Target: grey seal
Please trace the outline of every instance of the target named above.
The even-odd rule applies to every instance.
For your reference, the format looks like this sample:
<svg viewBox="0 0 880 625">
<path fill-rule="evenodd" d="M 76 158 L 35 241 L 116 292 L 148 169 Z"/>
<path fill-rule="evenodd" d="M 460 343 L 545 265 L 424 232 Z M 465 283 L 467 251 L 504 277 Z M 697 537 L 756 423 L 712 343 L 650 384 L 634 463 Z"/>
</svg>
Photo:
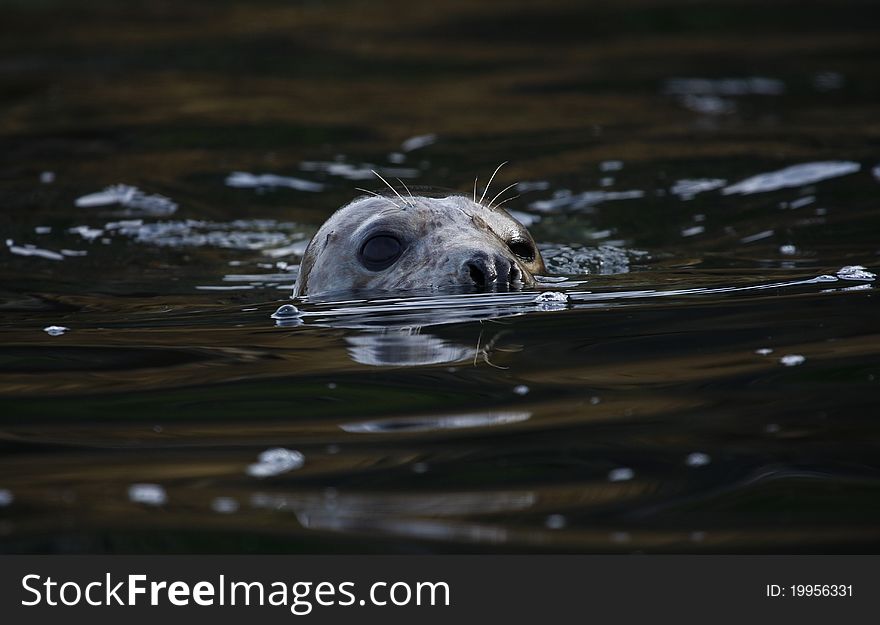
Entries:
<svg viewBox="0 0 880 625">
<path fill-rule="evenodd" d="M 463 287 L 478 290 L 508 290 L 534 285 L 534 275 L 545 271 L 544 262 L 534 240 L 527 229 L 502 208 L 484 204 L 462 195 L 451 195 L 437 198 L 418 195 L 383 196 L 369 192 L 336 211 L 319 229 L 306 248 L 292 296 L 323 297 L 332 293 L 355 292 L 393 292 Z"/>
</svg>

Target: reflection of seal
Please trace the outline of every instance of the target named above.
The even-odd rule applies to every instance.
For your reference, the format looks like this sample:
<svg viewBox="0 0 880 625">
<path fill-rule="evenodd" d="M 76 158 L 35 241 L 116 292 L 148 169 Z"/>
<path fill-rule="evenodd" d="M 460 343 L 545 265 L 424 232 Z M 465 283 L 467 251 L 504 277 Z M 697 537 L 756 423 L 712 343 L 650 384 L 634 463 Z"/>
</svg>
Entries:
<svg viewBox="0 0 880 625">
<path fill-rule="evenodd" d="M 436 198 L 413 196 L 395 198 L 376 195 L 357 199 L 334 213 L 318 231 L 306 249 L 293 296 L 324 295 L 332 292 L 395 291 L 452 287 L 468 287 L 483 290 L 504 290 L 534 284 L 533 274 L 545 271 L 543 261 L 533 239 L 526 229 L 501 208 L 490 208 L 463 196 Z"/>
</svg>

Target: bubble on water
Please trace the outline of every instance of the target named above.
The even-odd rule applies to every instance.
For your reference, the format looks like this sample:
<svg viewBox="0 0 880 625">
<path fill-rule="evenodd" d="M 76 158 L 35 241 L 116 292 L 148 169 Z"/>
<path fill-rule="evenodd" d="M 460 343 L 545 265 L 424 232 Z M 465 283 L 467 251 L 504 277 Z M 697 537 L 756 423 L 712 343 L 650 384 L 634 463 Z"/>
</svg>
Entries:
<svg viewBox="0 0 880 625">
<path fill-rule="evenodd" d="M 13 493 L 9 490 L 4 488 L 0 488 L 0 507 L 4 507 L 9 505 L 14 502 L 14 497 Z"/>
<path fill-rule="evenodd" d="M 333 382 L 330 382 L 326 384 L 327 388 L 331 390 L 335 390 L 337 388 L 337 384 Z"/>
<path fill-rule="evenodd" d="M 68 327 L 53 325 L 51 325 L 44 328 L 42 330 L 51 336 L 59 336 L 64 334 L 69 331 Z"/>
<path fill-rule="evenodd" d="M 54 182 L 56 178 L 55 172 L 50 171 L 43 171 L 40 175 L 39 179 L 42 184 L 50 184 Z"/>
<path fill-rule="evenodd" d="M 261 174 L 257 175 L 246 172 L 237 171 L 228 175 L 225 181 L 225 185 L 236 188 L 251 188 L 262 189 L 283 187 L 301 191 L 316 192 L 324 191 L 325 185 L 323 184 L 303 179 L 273 174 Z"/>
<path fill-rule="evenodd" d="M 769 348 L 760 348 L 756 350 L 755 351 L 756 354 L 765 356 L 770 354 L 773 353 L 773 349 Z"/>
<path fill-rule="evenodd" d="M 279 307 L 270 317 L 276 320 L 276 326 L 281 327 L 295 327 L 303 324 L 302 316 L 299 310 L 294 306 L 290 304 L 286 304 Z"/>
<path fill-rule="evenodd" d="M 611 470 L 608 474 L 608 481 L 614 482 L 627 481 L 633 479 L 635 475 L 634 471 L 630 468 L 626 467 L 622 467 Z"/>
<path fill-rule="evenodd" d="M 710 463 L 711 459 L 709 455 L 701 452 L 692 452 L 686 457 L 685 462 L 688 466 L 693 467 L 699 467 L 707 465 Z"/>
<path fill-rule="evenodd" d="M 50 226 L 38 226 L 34 228 L 34 230 L 36 234 L 47 234 L 51 233 L 52 229 Z"/>
<path fill-rule="evenodd" d="M 872 174 L 875 179 L 879 181 L 880 181 L 880 165 L 876 165 L 872 170 Z"/>
<path fill-rule="evenodd" d="M 293 305 L 289 304 L 284 304 L 277 309 L 270 317 L 274 319 L 287 319 L 295 317 L 300 314 L 299 310 Z"/>
<path fill-rule="evenodd" d="M 601 402 L 601 398 L 597 396 L 594 396 L 589 399 L 591 405 L 597 405 Z"/>
<path fill-rule="evenodd" d="M 689 538 L 692 542 L 703 542 L 706 537 L 706 533 L 702 531 L 695 531 L 690 533 Z"/>
<path fill-rule="evenodd" d="M 797 253 L 797 249 L 796 246 L 789 244 L 780 246 L 779 252 L 784 255 L 793 255 Z"/>
<path fill-rule="evenodd" d="M 235 513 L 240 507 L 238 501 L 230 497 L 216 497 L 211 504 L 211 509 L 216 512 L 222 514 L 228 514 Z"/>
<path fill-rule="evenodd" d="M 797 354 L 789 354 L 782 356 L 779 360 L 780 363 L 785 366 L 795 366 L 800 365 L 804 363 L 806 359 L 804 356 Z"/>
<path fill-rule="evenodd" d="M 513 388 L 513 391 L 515 394 L 523 396 L 529 393 L 530 389 L 527 385 L 518 385 Z"/>
<path fill-rule="evenodd" d="M 551 514 L 546 517 L 544 524 L 549 529 L 556 530 L 563 529 L 567 525 L 567 521 L 566 517 L 560 514 Z"/>
<path fill-rule="evenodd" d="M 705 231 L 705 227 L 700 225 L 689 227 L 681 230 L 681 236 L 686 237 L 694 236 L 702 233 Z"/>
<path fill-rule="evenodd" d="M 271 448 L 260 453 L 258 457 L 258 462 L 248 466 L 246 470 L 247 474 L 254 477 L 267 477 L 279 475 L 294 470 L 301 468 L 304 464 L 305 458 L 301 452 L 283 448 Z"/>
<path fill-rule="evenodd" d="M 784 188 L 801 186 L 858 172 L 861 167 L 859 163 L 848 161 L 824 161 L 799 164 L 776 171 L 757 175 L 724 188 L 722 193 L 726 195 L 735 194 L 747 195 L 757 193 L 773 191 Z"/>
<path fill-rule="evenodd" d="M 167 495 L 165 489 L 161 486 L 157 484 L 145 483 L 139 483 L 130 485 L 128 492 L 128 497 L 130 501 L 146 505 L 157 506 L 164 505 L 167 501 Z"/>
<path fill-rule="evenodd" d="M 765 432 L 772 434 L 780 433 L 781 429 L 780 425 L 775 423 L 770 423 L 765 426 Z"/>
<path fill-rule="evenodd" d="M 429 469 L 429 465 L 424 462 L 417 462 L 412 465 L 411 469 L 414 473 L 418 474 L 422 474 L 426 473 Z"/>
<path fill-rule="evenodd" d="M 877 275 L 869 271 L 864 267 L 860 265 L 855 265 L 853 266 L 845 266 L 838 270 L 837 277 L 845 280 L 874 281 Z"/>
</svg>

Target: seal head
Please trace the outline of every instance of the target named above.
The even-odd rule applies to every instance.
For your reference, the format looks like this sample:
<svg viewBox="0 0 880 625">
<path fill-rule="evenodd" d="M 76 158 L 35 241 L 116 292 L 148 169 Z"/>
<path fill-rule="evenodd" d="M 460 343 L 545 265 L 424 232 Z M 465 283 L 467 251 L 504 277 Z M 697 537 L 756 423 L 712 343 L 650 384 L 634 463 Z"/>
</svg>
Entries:
<svg viewBox="0 0 880 625">
<path fill-rule="evenodd" d="M 418 196 L 405 198 L 404 202 L 383 196 L 370 196 L 359 198 L 338 210 L 321 227 L 306 248 L 293 296 L 324 296 L 331 293 L 374 291 L 394 292 L 411 290 L 462 287 L 478 290 L 506 290 L 534 284 L 533 274 L 545 271 L 544 264 L 536 244 L 527 229 L 501 208 L 490 208 L 463 196 L 454 195 L 441 198 Z"/>
</svg>

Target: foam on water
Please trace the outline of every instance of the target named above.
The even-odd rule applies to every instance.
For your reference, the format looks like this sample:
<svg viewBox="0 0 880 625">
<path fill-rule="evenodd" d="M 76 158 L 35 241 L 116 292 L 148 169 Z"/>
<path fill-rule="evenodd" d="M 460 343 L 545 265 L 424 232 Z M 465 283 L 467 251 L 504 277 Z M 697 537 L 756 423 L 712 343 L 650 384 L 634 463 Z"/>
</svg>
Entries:
<svg viewBox="0 0 880 625">
<path fill-rule="evenodd" d="M 573 195 L 570 191 L 562 190 L 554 194 L 552 199 L 532 201 L 529 205 L 531 209 L 543 212 L 550 212 L 568 210 L 583 210 L 608 201 L 636 199 L 644 197 L 645 193 L 641 190 L 611 191 L 587 191 Z"/>
<path fill-rule="evenodd" d="M 574 275 L 595 274 L 612 274 L 627 273 L 630 269 L 630 261 L 634 258 L 642 258 L 646 256 L 644 252 L 607 245 L 602 245 L 598 247 L 579 247 L 565 245 L 541 246 L 541 253 L 550 274 Z"/>
<path fill-rule="evenodd" d="M 711 95 L 732 96 L 765 95 L 773 96 L 783 94 L 785 90 L 785 83 L 780 80 L 765 77 L 727 78 L 718 79 L 696 78 L 687 78 L 681 77 L 668 79 L 664 86 L 664 92 L 669 95 Z"/>
<path fill-rule="evenodd" d="M 866 268 L 860 265 L 854 265 L 850 266 L 843 266 L 837 273 L 837 277 L 846 280 L 869 281 L 874 281 L 876 278 L 876 274 L 867 270 Z"/>
<path fill-rule="evenodd" d="M 166 197 L 158 194 L 147 194 L 133 186 L 122 184 L 107 187 L 102 191 L 79 197 L 75 201 L 76 206 L 82 208 L 88 208 L 118 205 L 124 207 L 129 214 L 140 214 L 154 216 L 167 216 L 175 213 L 178 207 L 177 203 Z"/>
<path fill-rule="evenodd" d="M 848 161 L 822 161 L 795 165 L 779 170 L 751 177 L 726 187 L 722 191 L 723 195 L 739 194 L 746 195 L 773 191 L 785 188 L 802 186 L 858 172 L 861 167 L 859 163 Z"/>
<path fill-rule="evenodd" d="M 724 179 L 718 178 L 702 178 L 698 179 L 681 179 L 676 181 L 670 190 L 671 193 L 679 197 L 683 200 L 691 200 L 698 194 L 714 190 L 722 187 L 728 182 Z"/>
<path fill-rule="evenodd" d="M 403 417 L 341 424 L 339 427 L 344 431 L 352 433 L 388 433 L 425 432 L 443 430 L 501 426 L 526 421 L 531 417 L 531 412 L 498 412 L 426 417 Z"/>
<path fill-rule="evenodd" d="M 167 501 L 167 494 L 164 488 L 158 484 L 144 483 L 137 483 L 130 486 L 128 490 L 128 497 L 131 502 L 154 506 L 159 506 L 164 505 Z"/>
<path fill-rule="evenodd" d="M 249 465 L 246 470 L 247 474 L 254 477 L 269 477 L 278 475 L 301 468 L 305 462 L 305 456 L 299 451 L 282 448 L 271 448 L 260 453 L 257 462 Z"/>
<path fill-rule="evenodd" d="M 420 170 L 413 168 L 379 166 L 374 164 L 368 163 L 353 164 L 342 161 L 305 161 L 300 164 L 300 168 L 304 171 L 320 172 L 332 176 L 336 176 L 355 181 L 376 179 L 375 171 L 387 177 L 404 178 L 413 178 L 421 174 Z"/>
<path fill-rule="evenodd" d="M 225 182 L 227 186 L 238 188 L 248 188 L 261 189 L 282 187 L 301 191 L 318 192 L 325 190 L 325 185 L 315 182 L 303 179 L 273 174 L 261 174 L 257 175 L 246 172 L 232 172 L 227 178 Z"/>
</svg>

